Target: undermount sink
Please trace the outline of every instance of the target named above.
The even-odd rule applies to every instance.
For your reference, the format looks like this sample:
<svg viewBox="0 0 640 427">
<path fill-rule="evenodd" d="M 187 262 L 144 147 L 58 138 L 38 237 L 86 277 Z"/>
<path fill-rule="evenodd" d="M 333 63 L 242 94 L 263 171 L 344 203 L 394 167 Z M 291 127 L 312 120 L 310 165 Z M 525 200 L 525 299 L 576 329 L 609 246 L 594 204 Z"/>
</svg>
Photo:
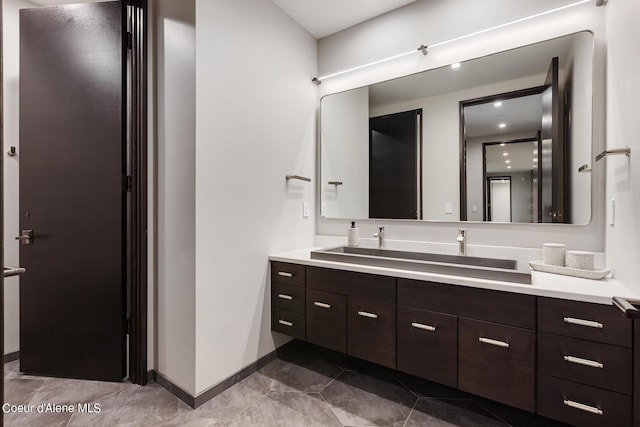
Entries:
<svg viewBox="0 0 640 427">
<path fill-rule="evenodd" d="M 531 284 L 531 274 L 517 271 L 517 261 L 505 259 L 489 258 L 406 251 L 358 247 L 338 246 L 310 252 L 311 258 L 321 260 L 399 269 L 462 276 L 527 284 Z"/>
</svg>

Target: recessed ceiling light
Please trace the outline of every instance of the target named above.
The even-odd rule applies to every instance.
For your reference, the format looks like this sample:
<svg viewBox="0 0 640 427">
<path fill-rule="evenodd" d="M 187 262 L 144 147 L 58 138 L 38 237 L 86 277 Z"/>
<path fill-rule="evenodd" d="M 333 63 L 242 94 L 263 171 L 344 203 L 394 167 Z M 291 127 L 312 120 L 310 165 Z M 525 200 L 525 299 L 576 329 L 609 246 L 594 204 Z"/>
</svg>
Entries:
<svg viewBox="0 0 640 427">
<path fill-rule="evenodd" d="M 500 146 L 502 147 L 506 146 L 506 143 L 501 143 Z"/>
<path fill-rule="evenodd" d="M 505 163 L 507 163 L 507 164 L 511 162 L 510 160 L 506 160 Z"/>
<path fill-rule="evenodd" d="M 494 103 L 494 107 L 498 107 L 502 106 L 502 102 L 499 101 Z"/>
<path fill-rule="evenodd" d="M 506 123 L 501 123 L 497 126 L 500 128 L 505 128 L 507 126 Z"/>
<path fill-rule="evenodd" d="M 459 63 L 454 63 L 449 66 L 453 69 L 456 69 L 461 67 L 461 64 Z"/>
<path fill-rule="evenodd" d="M 511 169 L 512 167 L 511 166 L 507 166 L 507 169 Z"/>
<path fill-rule="evenodd" d="M 508 156 L 509 154 L 509 153 L 505 151 L 504 153 L 503 151 L 503 156 Z"/>
</svg>

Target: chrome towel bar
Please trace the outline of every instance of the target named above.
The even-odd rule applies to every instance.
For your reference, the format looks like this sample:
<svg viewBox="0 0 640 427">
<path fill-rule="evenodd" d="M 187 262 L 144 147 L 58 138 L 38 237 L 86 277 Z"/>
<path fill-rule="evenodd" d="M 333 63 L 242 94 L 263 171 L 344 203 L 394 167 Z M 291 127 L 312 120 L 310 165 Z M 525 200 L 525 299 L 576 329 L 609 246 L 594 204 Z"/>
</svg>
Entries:
<svg viewBox="0 0 640 427">
<path fill-rule="evenodd" d="M 608 150 L 606 150 L 602 152 L 595 157 L 595 160 L 598 161 L 605 157 L 611 155 L 625 154 L 629 158 L 631 149 L 628 145 L 627 147 Z"/>
<path fill-rule="evenodd" d="M 286 180 L 288 181 L 292 179 L 300 180 L 308 182 L 311 182 L 311 179 L 309 178 L 297 175 L 286 175 Z"/>
</svg>

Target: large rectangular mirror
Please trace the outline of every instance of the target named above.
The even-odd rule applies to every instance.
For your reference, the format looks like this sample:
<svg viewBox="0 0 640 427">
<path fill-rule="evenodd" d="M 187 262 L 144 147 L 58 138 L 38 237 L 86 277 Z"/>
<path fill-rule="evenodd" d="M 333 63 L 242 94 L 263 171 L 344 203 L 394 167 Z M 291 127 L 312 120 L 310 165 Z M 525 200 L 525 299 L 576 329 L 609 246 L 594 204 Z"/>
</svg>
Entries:
<svg viewBox="0 0 640 427">
<path fill-rule="evenodd" d="M 327 218 L 354 219 L 380 218 L 449 221 L 474 221 L 587 224 L 591 217 L 592 109 L 593 103 L 593 35 L 589 32 L 581 32 L 535 44 L 323 97 L 321 101 L 320 181 L 321 215 Z"/>
</svg>

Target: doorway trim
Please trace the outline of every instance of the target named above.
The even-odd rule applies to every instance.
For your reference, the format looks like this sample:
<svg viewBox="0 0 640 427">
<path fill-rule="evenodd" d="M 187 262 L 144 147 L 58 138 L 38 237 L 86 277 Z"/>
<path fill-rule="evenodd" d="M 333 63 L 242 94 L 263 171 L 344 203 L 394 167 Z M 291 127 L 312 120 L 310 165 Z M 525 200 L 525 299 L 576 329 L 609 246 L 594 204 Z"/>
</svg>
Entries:
<svg viewBox="0 0 640 427">
<path fill-rule="evenodd" d="M 148 132 L 148 90 L 147 67 L 148 49 L 147 45 L 148 17 L 147 0 L 121 0 L 125 7 L 128 44 L 127 55 L 128 82 L 130 98 L 127 104 L 128 150 L 130 169 L 125 183 L 130 191 L 129 218 L 130 252 L 128 256 L 129 271 L 131 283 L 129 300 L 130 308 L 128 328 L 129 342 L 129 379 L 133 384 L 146 385 L 148 381 L 148 321 L 148 270 Z"/>
</svg>

